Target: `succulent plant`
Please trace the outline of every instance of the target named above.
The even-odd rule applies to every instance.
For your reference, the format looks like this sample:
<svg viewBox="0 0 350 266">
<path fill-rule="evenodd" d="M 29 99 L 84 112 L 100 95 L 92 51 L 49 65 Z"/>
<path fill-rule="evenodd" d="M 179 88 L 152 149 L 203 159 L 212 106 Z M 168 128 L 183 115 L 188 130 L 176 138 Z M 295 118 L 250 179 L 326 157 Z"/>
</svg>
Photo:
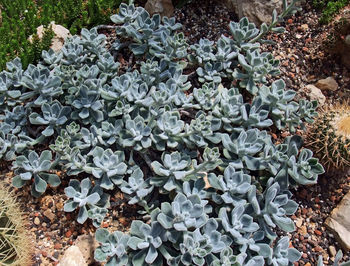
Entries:
<svg viewBox="0 0 350 266">
<path fill-rule="evenodd" d="M 64 211 L 68 212 L 72 212 L 79 207 L 79 211 L 77 221 L 82 224 L 86 221 L 89 215 L 88 212 L 87 207 L 92 208 L 96 206 L 104 206 L 102 207 L 108 206 L 108 198 L 107 194 L 104 194 L 102 190 L 98 185 L 93 187 L 89 178 L 86 178 L 80 182 L 75 179 L 71 179 L 67 188 L 65 188 L 65 193 L 69 200 L 65 203 L 64 207 Z M 90 215 L 91 216 L 94 211 L 92 211 Z M 93 217 L 95 218 L 95 214 Z"/>
<path fill-rule="evenodd" d="M 95 260 L 102 262 L 107 261 L 106 265 L 110 266 L 115 265 L 128 265 L 129 259 L 127 252 L 128 247 L 128 243 L 130 236 L 121 232 L 117 231 L 113 233 L 109 233 L 107 229 L 100 228 L 96 230 L 96 240 L 102 244 L 95 250 L 94 256 Z"/>
<path fill-rule="evenodd" d="M 49 173 L 52 163 L 52 155 L 50 151 L 45 150 L 39 155 L 34 151 L 29 152 L 28 157 L 22 155 L 17 157 L 13 165 L 14 172 L 16 176 L 14 177 L 12 182 L 14 186 L 19 188 L 24 186 L 27 182 L 33 179 L 32 188 L 32 195 L 37 197 L 45 192 L 48 184 L 54 187 L 58 186 L 61 182 L 59 177 L 55 174 Z"/>
<path fill-rule="evenodd" d="M 35 112 L 31 113 L 29 117 L 30 122 L 35 125 L 48 125 L 44 131 L 42 131 L 42 134 L 47 137 L 52 136 L 54 133 L 54 128 L 56 128 L 60 126 L 62 126 L 68 121 L 67 117 L 71 110 L 70 107 L 65 106 L 63 107 L 58 101 L 54 101 L 50 105 L 46 103 L 43 104 L 41 108 L 42 112 L 42 116 L 39 114 Z"/>
<path fill-rule="evenodd" d="M 320 159 L 321 163 L 329 169 L 343 169 L 350 166 L 350 123 L 350 109 L 347 102 L 344 103 L 332 105 L 323 109 L 313 126 L 309 128 L 307 146 L 314 151 L 315 155 Z"/>
<path fill-rule="evenodd" d="M 186 231 L 192 228 L 199 228 L 205 225 L 207 218 L 207 216 L 205 212 L 204 205 L 200 198 L 196 195 L 192 195 L 187 198 L 184 194 L 178 193 L 171 205 L 167 202 L 162 203 L 161 208 L 161 212 L 157 215 L 157 220 L 165 229 L 169 229 L 173 228 L 178 231 Z"/>
<path fill-rule="evenodd" d="M 211 186 L 219 192 L 224 193 L 222 194 L 217 193 L 213 194 L 213 200 L 217 202 L 224 202 L 227 204 L 231 204 L 235 206 L 239 204 L 245 203 L 244 195 L 251 189 L 251 176 L 245 174 L 241 171 L 237 172 L 235 171 L 234 167 L 229 165 L 224 172 L 224 176 L 219 176 L 219 177 L 214 174 L 209 174 L 208 179 Z"/>
<path fill-rule="evenodd" d="M 43 51 L 41 62 L 24 69 L 19 58 L 7 63 L 7 70 L 0 72 L 0 158 L 13 162 L 15 176 L 12 181 L 15 186 L 21 187 L 26 183 L 32 183 L 32 194 L 39 197 L 49 185 L 58 186 L 61 179 L 53 173 L 59 170 L 70 185 L 64 189 L 68 198 L 64 209 L 70 213 L 79 209 L 77 221 L 83 223 L 89 218 L 94 226 L 99 227 L 109 212 L 109 196 L 118 188 L 144 219 L 132 221 L 130 233 L 97 231 L 97 238 L 102 245 L 95 252 L 96 260 L 112 265 L 162 265 L 166 263 L 180 265 L 241 265 L 290 264 L 299 258 L 295 250 L 286 248 L 286 241 L 283 237 L 278 242 L 276 231 L 290 231 L 295 228 L 290 217 L 297 207 L 288 188 L 303 184 L 316 184 L 318 175 L 325 172 L 311 151 L 302 147 L 302 138 L 298 136 L 287 137 L 281 144 L 271 137 L 271 132 L 289 131 L 293 133 L 305 127 L 304 123 L 312 123 L 316 114 L 317 103 L 303 100 L 294 101 L 295 92 L 286 89 L 283 80 L 273 80 L 278 72 L 278 62 L 270 52 L 265 52 L 262 39 L 268 31 L 281 32 L 277 24 L 285 15 L 295 12 L 294 1 L 283 0 L 283 14 L 273 13 L 271 24 L 264 24 L 258 29 L 245 18 L 229 24 L 230 36 L 222 36 L 216 41 L 202 40 L 190 47 L 176 19 L 150 15 L 144 8 L 121 4 L 118 13 L 110 18 L 115 24 L 116 42 L 109 48 L 105 36 L 98 33 L 98 28 L 83 29 L 80 35 L 67 38 L 61 51 Z M 335 134 L 347 132 L 344 126 L 348 120 L 339 114 L 328 124 L 338 128 Z M 128 60 L 114 60 L 116 56 L 127 56 Z M 118 204 L 113 196 L 113 207 Z"/>
<path fill-rule="evenodd" d="M 129 202 L 127 203 L 132 204 L 139 203 L 143 205 L 145 202 L 146 197 L 150 195 L 150 193 L 152 193 L 154 187 L 150 185 L 148 180 L 144 180 L 144 175 L 141 169 L 140 168 L 136 168 L 130 176 L 127 183 L 124 179 L 121 185 L 120 183 L 120 188 L 122 192 L 126 193 L 130 198 Z"/>
<path fill-rule="evenodd" d="M 137 220 L 132 222 L 131 227 L 131 234 L 130 238 L 128 242 L 128 246 L 133 250 L 138 252 L 133 256 L 132 261 L 133 265 L 137 265 L 141 264 L 145 262 L 149 264 L 156 265 L 162 265 L 162 260 L 160 255 L 157 250 L 157 249 L 161 247 L 163 242 L 165 239 L 164 229 L 162 227 L 158 222 L 153 222 L 149 225 Z"/>
<path fill-rule="evenodd" d="M 113 189 L 114 185 L 118 185 L 122 183 L 123 176 L 126 172 L 127 166 L 124 162 L 124 153 L 120 151 L 117 151 L 113 153 L 111 149 L 105 150 L 99 147 L 95 147 L 91 152 L 93 159 L 94 166 L 92 168 L 92 172 L 93 176 L 99 180 L 99 184 L 102 188 L 107 189 Z"/>
</svg>

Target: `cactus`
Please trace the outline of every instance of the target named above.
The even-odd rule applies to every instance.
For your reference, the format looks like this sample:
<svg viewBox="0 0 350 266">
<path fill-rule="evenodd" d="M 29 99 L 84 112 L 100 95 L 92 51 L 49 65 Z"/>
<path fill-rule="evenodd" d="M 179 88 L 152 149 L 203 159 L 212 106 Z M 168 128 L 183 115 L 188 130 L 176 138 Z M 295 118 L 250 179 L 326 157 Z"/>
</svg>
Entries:
<svg viewBox="0 0 350 266">
<path fill-rule="evenodd" d="M 30 238 L 25 227 L 24 217 L 12 193 L 7 190 L 1 182 L 0 184 L 0 265 L 31 265 L 31 248 Z"/>
<path fill-rule="evenodd" d="M 308 141 L 307 145 L 313 150 L 315 155 L 320 159 L 320 161 L 328 170 L 335 169 L 343 170 L 345 168 L 350 167 L 350 110 L 349 101 L 342 104 L 337 104 L 325 107 L 319 115 L 318 119 L 309 130 L 308 135 Z"/>
</svg>

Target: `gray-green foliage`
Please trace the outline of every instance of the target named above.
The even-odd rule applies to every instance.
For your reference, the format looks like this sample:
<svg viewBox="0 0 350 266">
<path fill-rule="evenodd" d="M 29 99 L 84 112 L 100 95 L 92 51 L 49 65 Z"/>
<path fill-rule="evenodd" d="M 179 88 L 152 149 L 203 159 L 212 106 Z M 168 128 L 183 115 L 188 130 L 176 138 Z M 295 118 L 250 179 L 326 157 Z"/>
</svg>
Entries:
<svg viewBox="0 0 350 266">
<path fill-rule="evenodd" d="M 108 261 L 106 265 L 162 265 L 166 262 L 171 265 L 289 265 L 300 258 L 300 253 L 288 246 L 288 238 L 277 239 L 276 230 L 292 231 L 295 225 L 288 216 L 294 213 L 297 207 L 287 187 L 302 184 L 313 184 L 324 170 L 308 149 L 302 149 L 302 138 L 297 136 L 289 137 L 277 145 L 269 133 L 273 130 L 295 130 L 312 121 L 317 103 L 304 101 L 294 102 L 295 92 L 286 89 L 282 79 L 267 84 L 266 76 L 278 74 L 278 62 L 270 53 L 261 51 L 261 39 L 268 29 L 280 31 L 276 26 L 277 14 L 270 27 L 265 25 L 258 29 L 245 18 L 238 22 L 230 22 L 231 37 L 222 36 L 217 42 L 205 40 L 191 46 L 187 45 L 184 35 L 176 31 L 182 27 L 172 18 L 160 18 L 159 14 L 151 17 L 143 8 L 122 4 L 119 13 L 111 18 L 116 25 L 117 41 L 109 51 L 106 47 L 106 38 L 95 29 L 83 30 L 81 36 L 69 37 L 60 52 L 47 51 L 42 54 L 43 60 L 36 66 L 31 65 L 24 71 L 19 58 L 7 63 L 7 70 L 0 73 L 0 157 L 13 162 L 14 176 L 13 183 L 18 188 L 31 183 L 33 196 L 40 196 L 48 186 L 54 187 L 60 185 L 60 179 L 54 172 L 61 171 L 60 177 L 70 181 L 65 191 L 68 198 L 64 209 L 69 212 L 78 212 L 77 221 L 83 224 L 89 217 L 96 227 L 100 226 L 109 209 L 109 197 L 119 188 L 131 204 L 136 204 L 147 221 L 132 221 L 130 234 L 99 229 L 95 235 L 101 246 L 96 250 L 95 260 Z M 113 60 L 120 55 L 130 56 L 130 63 L 126 67 Z M 286 5 L 284 15 L 292 10 L 292 6 Z"/>
</svg>

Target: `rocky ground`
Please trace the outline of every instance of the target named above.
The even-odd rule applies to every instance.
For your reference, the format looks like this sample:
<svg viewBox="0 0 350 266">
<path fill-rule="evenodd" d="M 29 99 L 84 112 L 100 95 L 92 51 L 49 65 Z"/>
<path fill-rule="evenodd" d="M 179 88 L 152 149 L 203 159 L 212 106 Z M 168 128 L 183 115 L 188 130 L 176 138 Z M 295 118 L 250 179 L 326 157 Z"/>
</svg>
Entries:
<svg viewBox="0 0 350 266">
<path fill-rule="evenodd" d="M 284 79 L 288 87 L 298 92 L 301 96 L 305 95 L 305 87 L 327 77 L 331 77 L 339 84 L 335 90 L 322 90 L 327 102 L 350 97 L 350 76 L 348 70 L 340 64 L 340 59 L 334 56 L 329 56 L 323 49 L 322 43 L 327 27 L 318 25 L 319 14 L 308 5 L 304 3 L 303 10 L 287 20 L 285 24 L 287 32 L 279 35 L 272 34 L 266 37 L 275 41 L 276 45 L 266 45 L 262 49 L 272 52 L 281 62 L 281 73 L 279 77 Z M 333 234 L 326 230 L 324 223 L 330 213 L 350 189 L 350 175 L 344 174 L 326 174 L 321 176 L 317 185 L 297 188 L 294 194 L 294 198 L 299 204 L 299 208 L 293 218 L 298 229 L 291 234 L 291 245 L 304 253 L 297 265 L 316 265 L 316 261 L 319 255 L 323 256 L 325 264 L 330 264 L 334 260 L 335 252 L 341 248 Z M 43 198 L 35 199 L 30 196 L 29 188 L 17 190 L 17 194 L 29 221 L 28 229 L 31 233 L 35 242 L 35 253 L 33 259 L 33 265 L 57 265 L 66 249 L 74 243 L 82 246 L 83 254 L 86 259 L 91 258 L 94 244 L 89 234 L 94 232 L 94 227 L 89 222 L 82 226 L 75 221 L 75 216 L 63 212 L 63 206 L 66 198 L 62 189 L 49 191 Z M 236 20 L 236 15 L 228 11 L 213 0 L 196 1 L 174 12 L 178 21 L 184 25 L 184 31 L 191 44 L 203 37 L 215 40 L 222 34 L 229 34 L 228 26 L 229 20 Z M 102 226 L 111 229 L 126 230 L 131 221 L 137 215 L 135 209 L 128 205 L 121 194 L 116 194 L 112 199 L 113 213 Z M 344 252 L 344 260 L 350 259 L 350 252 Z M 5 177 L 10 180 L 12 172 L 8 172 Z M 113 34 L 108 36 L 113 39 Z M 66 187 L 64 183 L 61 187 Z"/>
</svg>

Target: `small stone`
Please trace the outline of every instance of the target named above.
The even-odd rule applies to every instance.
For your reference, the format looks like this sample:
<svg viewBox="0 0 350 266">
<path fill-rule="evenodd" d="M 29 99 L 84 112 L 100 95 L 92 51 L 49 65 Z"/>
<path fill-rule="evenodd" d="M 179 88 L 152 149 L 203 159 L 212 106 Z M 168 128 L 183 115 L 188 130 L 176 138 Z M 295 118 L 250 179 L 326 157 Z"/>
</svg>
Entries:
<svg viewBox="0 0 350 266">
<path fill-rule="evenodd" d="M 326 101 L 326 97 L 325 96 L 319 88 L 315 86 L 310 84 L 311 85 L 307 85 L 303 90 L 307 96 L 310 100 L 315 100 L 319 102 L 320 106 L 324 105 Z"/>
<path fill-rule="evenodd" d="M 335 91 L 338 89 L 338 84 L 335 79 L 331 77 L 327 77 L 326 79 L 322 79 L 316 82 L 315 86 L 322 90 L 326 90 Z"/>
<path fill-rule="evenodd" d="M 163 16 L 170 17 L 173 15 L 174 11 L 174 7 L 171 0 L 148 0 L 146 4 L 145 5 L 145 9 L 152 15 L 156 13 L 160 14 L 163 18 Z"/>
<path fill-rule="evenodd" d="M 52 213 L 51 209 L 48 209 L 44 211 L 43 215 L 46 217 L 52 222 L 54 221 L 56 217 L 55 214 Z"/>
<path fill-rule="evenodd" d="M 321 236 L 322 234 L 322 232 L 318 230 L 316 230 L 314 231 L 316 235 Z"/>
<path fill-rule="evenodd" d="M 302 256 L 304 259 L 307 259 L 308 257 L 307 253 L 303 253 Z"/>
<path fill-rule="evenodd" d="M 302 210 L 302 214 L 305 215 L 308 213 L 308 209 L 307 208 L 303 208 Z"/>
<path fill-rule="evenodd" d="M 302 226 L 303 220 L 302 218 L 299 218 L 295 220 L 295 225 L 300 228 Z"/>
<path fill-rule="evenodd" d="M 59 250 L 62 248 L 62 244 L 58 243 L 55 243 L 54 248 L 54 249 Z"/>
<path fill-rule="evenodd" d="M 321 252 L 323 250 L 320 246 L 316 246 L 315 249 L 316 252 Z"/>
<path fill-rule="evenodd" d="M 328 248 L 329 251 L 331 256 L 334 257 L 335 257 L 337 252 L 335 247 L 332 245 L 331 244 Z"/>
<path fill-rule="evenodd" d="M 70 246 L 65 252 L 61 260 L 59 265 L 62 266 L 86 266 L 88 265 L 85 260 L 80 250 L 77 246 Z"/>
<path fill-rule="evenodd" d="M 309 28 L 307 24 L 303 24 L 299 27 L 304 31 L 307 31 Z"/>
<path fill-rule="evenodd" d="M 98 243 L 95 239 L 95 237 L 91 234 L 89 235 L 80 235 L 76 240 L 74 244 L 76 246 L 79 248 L 85 260 L 88 264 L 92 263 L 94 260 L 94 252 L 97 247 L 98 247 Z"/>
<path fill-rule="evenodd" d="M 40 219 L 37 217 L 35 217 L 34 220 L 34 224 L 36 225 L 40 225 Z"/>
<path fill-rule="evenodd" d="M 311 266 L 311 264 L 312 263 L 308 262 L 304 265 L 307 266 Z"/>
<path fill-rule="evenodd" d="M 69 229 L 65 234 L 65 236 L 69 238 L 72 234 L 72 233 Z"/>
<path fill-rule="evenodd" d="M 350 214 L 350 191 L 344 197 L 337 207 L 332 211 L 331 216 L 326 219 L 325 224 L 328 228 L 334 235 L 337 240 L 345 250 L 350 251 L 350 218 L 349 220 Z"/>
<path fill-rule="evenodd" d="M 292 20 L 291 18 L 287 20 L 288 24 L 292 24 L 293 22 L 293 18 Z"/>
<path fill-rule="evenodd" d="M 297 34 L 294 36 L 298 39 L 301 39 L 302 37 L 302 35 L 298 34 Z"/>
</svg>

